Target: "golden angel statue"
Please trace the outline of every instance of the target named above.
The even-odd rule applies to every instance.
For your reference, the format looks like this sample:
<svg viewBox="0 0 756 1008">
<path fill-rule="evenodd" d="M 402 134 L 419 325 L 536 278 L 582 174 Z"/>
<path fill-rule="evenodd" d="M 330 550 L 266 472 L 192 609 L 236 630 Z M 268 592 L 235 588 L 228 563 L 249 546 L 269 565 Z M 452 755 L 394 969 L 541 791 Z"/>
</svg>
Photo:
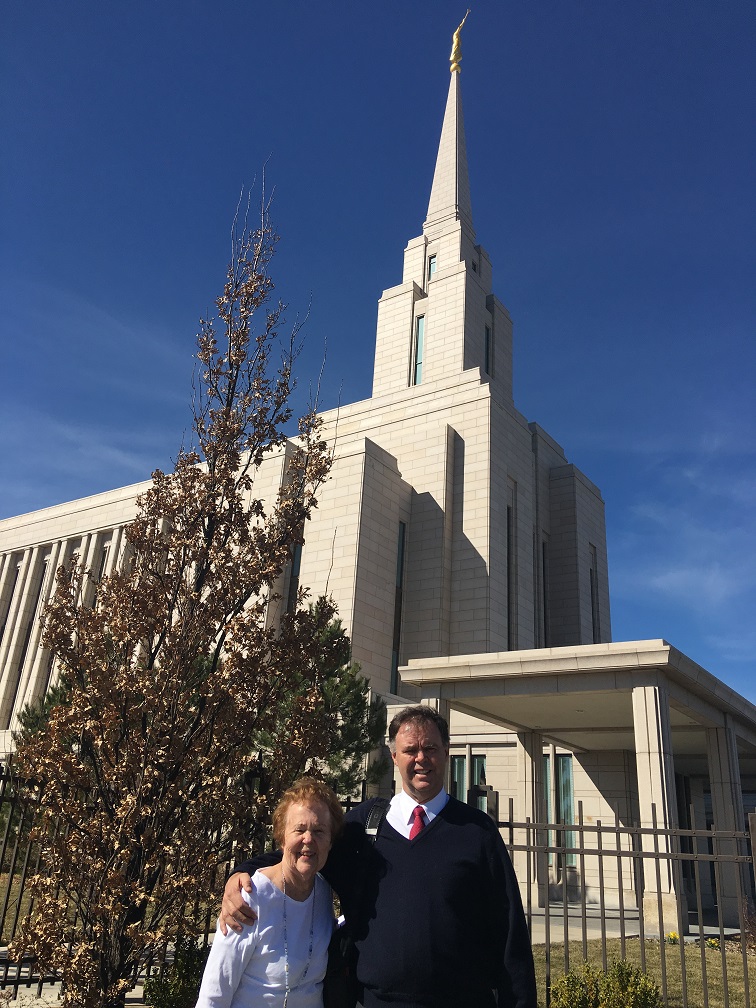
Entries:
<svg viewBox="0 0 756 1008">
<path fill-rule="evenodd" d="M 468 8 L 462 21 L 454 33 L 451 53 L 450 58 L 451 63 L 450 70 L 452 73 L 460 71 L 461 53 L 460 34 L 470 12 Z"/>
</svg>

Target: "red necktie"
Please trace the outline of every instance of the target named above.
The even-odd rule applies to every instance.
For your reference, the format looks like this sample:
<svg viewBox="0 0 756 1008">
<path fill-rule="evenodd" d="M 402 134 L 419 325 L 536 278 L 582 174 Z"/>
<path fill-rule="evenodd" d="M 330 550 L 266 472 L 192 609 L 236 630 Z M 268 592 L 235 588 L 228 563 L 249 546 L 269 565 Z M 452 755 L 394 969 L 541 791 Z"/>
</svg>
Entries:
<svg viewBox="0 0 756 1008">
<path fill-rule="evenodd" d="M 413 821 L 410 832 L 409 837 L 410 840 L 414 840 L 424 827 L 425 826 L 424 815 L 424 811 L 422 806 L 417 805 L 413 811 Z"/>
</svg>

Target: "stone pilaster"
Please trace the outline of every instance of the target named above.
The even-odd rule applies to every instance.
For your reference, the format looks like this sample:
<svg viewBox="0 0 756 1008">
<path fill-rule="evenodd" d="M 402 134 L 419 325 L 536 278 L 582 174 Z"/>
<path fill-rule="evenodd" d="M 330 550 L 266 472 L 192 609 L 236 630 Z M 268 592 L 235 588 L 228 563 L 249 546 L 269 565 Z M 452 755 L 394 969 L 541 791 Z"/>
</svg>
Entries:
<svg viewBox="0 0 756 1008">
<path fill-rule="evenodd" d="M 729 718 L 726 714 L 725 727 L 706 729 L 706 741 L 714 824 L 714 830 L 730 832 L 743 831 L 745 827 L 739 763 L 735 735 Z M 724 861 L 716 864 L 717 903 L 722 912 L 723 922 L 726 926 L 739 927 L 738 895 L 740 891 L 748 892 L 748 877 L 742 866 Z M 714 854 L 738 855 L 737 843 L 734 838 L 718 840 Z"/>
<path fill-rule="evenodd" d="M 517 739 L 518 822 L 545 823 L 546 815 L 543 775 L 543 738 L 539 732 L 518 732 Z M 548 855 L 515 850 L 513 860 L 523 900 L 528 896 L 528 883 L 536 883 L 535 889 L 539 906 L 544 906 L 548 891 Z M 546 843 L 547 832 L 529 830 L 528 835 L 517 838 L 516 842 L 542 845 Z"/>
<path fill-rule="evenodd" d="M 660 831 L 675 829 L 678 825 L 668 694 L 664 688 L 654 685 L 634 687 L 632 692 L 640 822 L 642 828 L 656 827 Z M 662 832 L 656 835 L 642 834 L 642 850 L 658 853 L 658 858 L 643 858 L 644 877 L 642 903 L 645 925 L 648 933 L 679 932 L 680 926 L 687 924 L 687 910 L 679 862 L 665 856 L 680 850 L 676 838 Z"/>
</svg>

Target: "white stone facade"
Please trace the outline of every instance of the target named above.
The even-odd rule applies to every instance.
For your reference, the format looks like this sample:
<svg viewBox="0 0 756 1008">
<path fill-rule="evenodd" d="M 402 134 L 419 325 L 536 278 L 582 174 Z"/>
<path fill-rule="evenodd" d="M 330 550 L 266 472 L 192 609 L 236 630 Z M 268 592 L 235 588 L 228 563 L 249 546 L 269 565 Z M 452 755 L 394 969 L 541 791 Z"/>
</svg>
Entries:
<svg viewBox="0 0 756 1008">
<path fill-rule="evenodd" d="M 299 579 L 313 594 L 333 594 L 363 672 L 392 705 L 422 699 L 439 705 L 451 715 L 453 769 L 462 791 L 485 764 L 486 779 L 500 794 L 500 814 L 541 821 L 558 798 L 555 768 L 563 756 L 570 760 L 570 803 L 581 802 L 588 820 L 615 815 L 647 823 L 652 813 L 666 826 L 677 823 L 676 775 L 683 775 L 701 811 L 713 791 L 713 819 L 729 828 L 742 823 L 742 780 L 756 750 L 756 709 L 662 641 L 612 645 L 603 500 L 596 486 L 573 465 L 550 435 L 516 411 L 512 391 L 512 321 L 493 291 L 491 263 L 473 232 L 459 77 L 452 75 L 426 222 L 405 249 L 401 283 L 385 290 L 379 302 L 372 398 L 323 414 L 324 432 L 334 451 L 334 468 L 305 531 Z M 137 496 L 149 484 L 139 484 L 0 522 L 0 746 L 7 753 L 20 708 L 46 691 L 55 667 L 40 644 L 39 613 L 51 595 L 55 568 L 77 551 L 95 575 L 110 571 L 121 553 L 123 526 L 134 516 Z M 272 501 L 281 482 L 283 451 L 268 458 L 258 474 L 254 494 Z M 588 865 L 584 886 L 598 885 Z M 615 892 L 625 892 L 625 879 L 615 879 Z"/>
</svg>

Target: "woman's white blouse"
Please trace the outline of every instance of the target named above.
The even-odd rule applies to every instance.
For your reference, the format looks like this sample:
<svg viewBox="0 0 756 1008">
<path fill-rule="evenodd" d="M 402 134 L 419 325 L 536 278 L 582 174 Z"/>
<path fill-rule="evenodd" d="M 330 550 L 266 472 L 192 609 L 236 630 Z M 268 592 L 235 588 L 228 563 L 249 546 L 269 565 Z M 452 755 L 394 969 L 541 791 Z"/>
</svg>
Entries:
<svg viewBox="0 0 756 1008">
<path fill-rule="evenodd" d="M 283 1006 L 286 983 L 285 970 L 283 907 L 286 900 L 286 912 L 290 993 L 287 1008 L 322 1008 L 322 983 L 327 963 L 327 951 L 334 924 L 331 887 L 318 875 L 313 890 L 307 901 L 299 902 L 285 895 L 259 870 L 253 877 L 254 893 L 242 895 L 259 916 L 254 925 L 244 926 L 240 934 L 230 929 L 225 937 L 217 927 L 201 985 L 197 1008 L 257 1008 L 261 1006 Z M 313 927 L 311 962 L 307 970 L 311 923 Z"/>
</svg>

